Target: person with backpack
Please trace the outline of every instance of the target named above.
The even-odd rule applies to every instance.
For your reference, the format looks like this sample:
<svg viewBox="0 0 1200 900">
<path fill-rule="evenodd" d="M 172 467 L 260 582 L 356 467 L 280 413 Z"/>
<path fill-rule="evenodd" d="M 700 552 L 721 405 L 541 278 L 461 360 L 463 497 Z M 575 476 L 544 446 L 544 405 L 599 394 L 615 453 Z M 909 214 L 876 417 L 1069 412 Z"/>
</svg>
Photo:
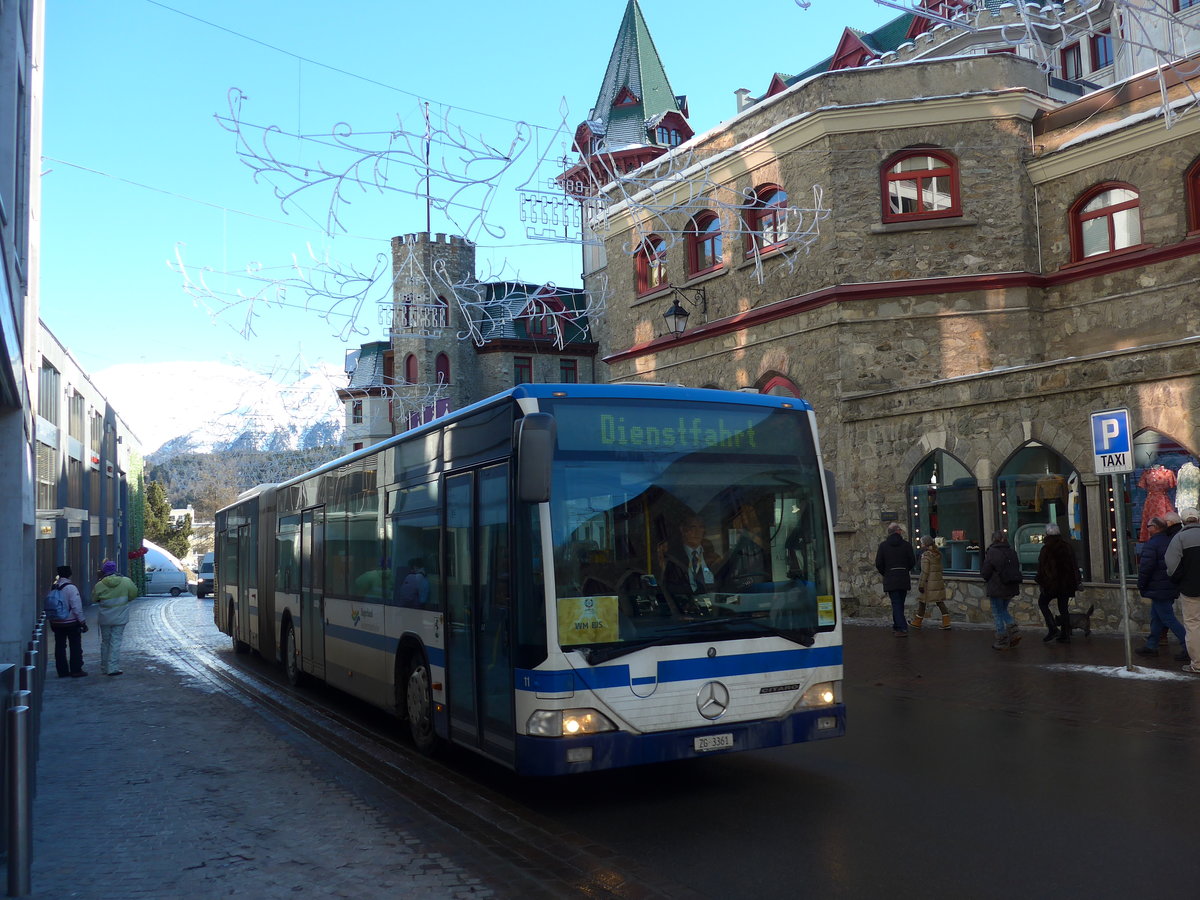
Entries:
<svg viewBox="0 0 1200 900">
<path fill-rule="evenodd" d="M 55 664 L 58 677 L 84 677 L 89 674 L 83 669 L 82 635 L 87 629 L 80 592 L 71 580 L 72 570 L 70 566 L 57 566 L 57 577 L 46 597 L 44 606 L 55 640 Z"/>
<path fill-rule="evenodd" d="M 111 560 L 104 562 L 101 571 L 102 577 L 93 590 L 93 600 L 100 605 L 98 620 L 101 632 L 101 669 L 105 675 L 114 676 L 123 674 L 120 668 L 120 654 L 124 630 L 129 620 L 129 606 L 138 597 L 138 590 L 134 582 L 127 577 L 117 574 L 117 564 Z"/>
<path fill-rule="evenodd" d="M 1018 556 L 1008 541 L 1006 532 L 999 530 L 992 533 L 992 542 L 985 552 L 981 565 L 980 573 L 986 584 L 986 589 L 992 609 L 997 638 L 992 647 L 997 650 L 1014 649 L 1020 640 L 1021 635 L 1013 617 L 1008 611 L 1009 602 L 1019 593 L 1023 577 Z"/>
<path fill-rule="evenodd" d="M 1082 583 L 1078 563 L 1071 545 L 1062 537 L 1060 526 L 1050 522 L 1045 528 L 1045 536 L 1039 556 L 1036 581 L 1040 588 L 1038 605 L 1047 625 L 1048 632 L 1042 642 L 1054 640 L 1063 643 L 1070 643 L 1070 629 L 1068 604 Z M 1057 600 L 1059 616 L 1056 620 L 1050 613 L 1049 604 L 1052 599 Z"/>
</svg>

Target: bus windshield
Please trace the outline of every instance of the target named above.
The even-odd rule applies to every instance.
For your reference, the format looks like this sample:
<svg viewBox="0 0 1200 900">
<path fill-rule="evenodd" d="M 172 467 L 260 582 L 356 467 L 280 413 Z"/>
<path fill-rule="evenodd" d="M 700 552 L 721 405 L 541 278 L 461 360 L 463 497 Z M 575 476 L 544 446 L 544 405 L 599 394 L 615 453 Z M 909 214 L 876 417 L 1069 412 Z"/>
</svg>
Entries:
<svg viewBox="0 0 1200 900">
<path fill-rule="evenodd" d="M 835 629 L 834 576 L 820 467 L 806 411 L 749 404 L 576 401 L 545 404 L 557 419 L 558 440 L 551 498 L 557 633 L 561 648 L 580 651 L 588 662 L 600 662 L 650 645 L 780 635 L 808 647 L 817 632 Z"/>
</svg>

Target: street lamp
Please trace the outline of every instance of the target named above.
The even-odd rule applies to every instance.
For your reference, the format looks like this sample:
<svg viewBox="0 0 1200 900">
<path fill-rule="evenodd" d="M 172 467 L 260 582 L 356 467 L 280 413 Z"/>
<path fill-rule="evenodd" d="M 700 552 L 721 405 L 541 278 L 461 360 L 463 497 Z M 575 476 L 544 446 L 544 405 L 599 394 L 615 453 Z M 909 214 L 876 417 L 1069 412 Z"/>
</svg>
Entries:
<svg viewBox="0 0 1200 900">
<path fill-rule="evenodd" d="M 707 323 L 707 302 L 706 293 L 704 287 L 681 289 L 667 284 L 674 297 L 672 304 L 663 315 L 669 333 L 678 338 L 682 335 L 686 328 L 690 315 L 680 301 L 700 310 Z"/>
</svg>

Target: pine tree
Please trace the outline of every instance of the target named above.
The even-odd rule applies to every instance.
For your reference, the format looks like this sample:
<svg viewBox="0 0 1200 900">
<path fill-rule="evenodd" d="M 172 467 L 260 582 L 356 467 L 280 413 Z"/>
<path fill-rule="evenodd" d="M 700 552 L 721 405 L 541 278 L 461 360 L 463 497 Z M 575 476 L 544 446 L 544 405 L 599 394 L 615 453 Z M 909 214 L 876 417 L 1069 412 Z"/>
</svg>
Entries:
<svg viewBox="0 0 1200 900">
<path fill-rule="evenodd" d="M 152 481 L 147 485 L 145 508 L 145 537 L 178 558 L 186 557 L 189 552 L 189 540 L 192 530 L 191 516 L 186 516 L 179 525 L 172 525 L 170 514 L 170 505 L 165 488 L 158 481 Z"/>
</svg>

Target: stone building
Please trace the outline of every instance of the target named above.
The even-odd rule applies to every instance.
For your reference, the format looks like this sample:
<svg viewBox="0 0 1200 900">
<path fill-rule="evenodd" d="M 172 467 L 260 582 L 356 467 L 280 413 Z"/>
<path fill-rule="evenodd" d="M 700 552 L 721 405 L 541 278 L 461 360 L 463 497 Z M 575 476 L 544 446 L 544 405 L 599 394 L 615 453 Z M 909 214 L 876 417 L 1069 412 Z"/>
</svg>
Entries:
<svg viewBox="0 0 1200 900">
<path fill-rule="evenodd" d="M 1157 509 L 1188 504 L 1200 486 L 1200 311 L 1192 299 L 1200 276 L 1200 114 L 1193 108 L 1200 82 L 1168 69 L 1119 79 L 1110 65 L 1107 88 L 1088 83 L 1081 95 L 1025 55 L 962 50 L 969 55 L 835 67 L 831 65 L 744 106 L 736 117 L 602 188 L 604 253 L 585 253 L 585 285 L 602 278 L 614 293 L 597 333 L 609 380 L 669 382 L 804 396 L 817 411 L 825 460 L 838 482 L 837 551 L 845 609 L 883 615 L 887 606 L 872 559 L 887 522 L 900 521 L 913 537 L 932 534 L 943 545 L 955 616 L 973 621 L 991 620 L 978 572 L 979 556 L 993 530 L 1006 530 L 1031 576 L 1046 524 L 1054 521 L 1072 541 L 1086 582 L 1079 603 L 1096 603 L 1099 628 L 1121 623 L 1120 553 L 1132 574 L 1145 520 Z M 1136 471 L 1121 484 L 1095 471 L 1089 415 L 1122 406 L 1132 414 Z M 1149 620 L 1135 587 L 1128 593 L 1135 622 Z M 1017 603 L 1013 611 L 1038 622 L 1036 605 Z M 1114 510 L 1123 503 L 1125 534 L 1118 534 Z M 1021 595 L 1036 598 L 1036 586 L 1027 577 Z"/>
<path fill-rule="evenodd" d="M 510 281 L 477 281 L 474 243 L 455 235 L 416 233 L 392 238 L 393 292 L 389 340 L 367 343 L 348 357 L 348 384 L 337 392 L 346 407 L 345 446 L 356 450 L 523 382 L 595 382 L 596 355 L 583 290 Z"/>
</svg>

